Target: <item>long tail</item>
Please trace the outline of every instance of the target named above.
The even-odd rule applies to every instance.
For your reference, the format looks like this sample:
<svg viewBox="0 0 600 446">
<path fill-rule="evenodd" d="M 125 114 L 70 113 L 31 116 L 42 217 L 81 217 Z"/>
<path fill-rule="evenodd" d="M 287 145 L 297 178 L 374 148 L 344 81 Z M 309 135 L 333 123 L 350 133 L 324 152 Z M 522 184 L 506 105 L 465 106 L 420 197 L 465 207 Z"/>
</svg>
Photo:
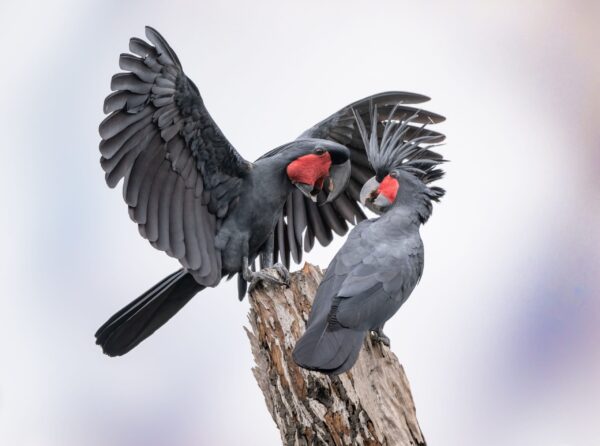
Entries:
<svg viewBox="0 0 600 446">
<path fill-rule="evenodd" d="M 182 269 L 180 269 L 165 278 L 139 297 L 120 310 L 101 326 L 95 334 L 97 344 L 101 346 L 104 353 L 110 356 L 119 356 L 128 352 L 153 333 L 170 319 L 174 315 L 196 294 L 205 287 L 196 282 L 192 276 Z"/>
<path fill-rule="evenodd" d="M 312 321 L 304 334 L 298 341 L 293 352 L 293 357 L 296 363 L 304 368 L 321 372 L 332 375 L 336 375 L 345 372 L 351 368 L 357 360 L 362 344 L 367 332 L 358 330 L 349 329 L 332 322 L 329 317 L 322 317 L 318 320 Z"/>
</svg>

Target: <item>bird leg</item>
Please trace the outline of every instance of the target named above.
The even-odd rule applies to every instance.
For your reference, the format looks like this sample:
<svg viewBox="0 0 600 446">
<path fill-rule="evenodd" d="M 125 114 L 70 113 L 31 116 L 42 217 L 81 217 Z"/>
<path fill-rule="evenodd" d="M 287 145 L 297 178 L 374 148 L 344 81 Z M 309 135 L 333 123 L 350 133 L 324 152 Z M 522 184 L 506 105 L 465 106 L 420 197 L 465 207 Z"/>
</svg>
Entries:
<svg viewBox="0 0 600 446">
<path fill-rule="evenodd" d="M 283 265 L 279 265 L 282 267 L 286 274 L 282 273 L 281 269 L 277 264 L 272 267 L 284 278 L 281 279 L 275 275 L 272 275 L 263 270 L 256 272 L 251 271 L 248 264 L 248 257 L 243 257 L 243 269 L 242 271 L 243 277 L 249 284 L 248 293 L 251 293 L 256 286 L 263 281 L 269 282 L 278 285 L 289 286 L 289 274 Z"/>
<path fill-rule="evenodd" d="M 279 274 L 283 281 L 285 281 L 286 285 L 289 286 L 291 280 L 289 271 L 283 264 L 279 262 L 274 265 L 274 235 L 272 232 L 264 244 L 261 250 L 260 255 L 260 264 L 261 270 L 268 268 L 274 268 Z"/>
<path fill-rule="evenodd" d="M 390 345 L 390 340 L 388 336 L 383 333 L 383 327 L 380 327 L 370 332 L 372 341 L 381 343 L 389 347 Z"/>
<path fill-rule="evenodd" d="M 263 245 L 260 250 L 260 268 L 262 269 L 272 267 L 274 263 L 274 235 L 275 234 L 271 233 Z"/>
</svg>

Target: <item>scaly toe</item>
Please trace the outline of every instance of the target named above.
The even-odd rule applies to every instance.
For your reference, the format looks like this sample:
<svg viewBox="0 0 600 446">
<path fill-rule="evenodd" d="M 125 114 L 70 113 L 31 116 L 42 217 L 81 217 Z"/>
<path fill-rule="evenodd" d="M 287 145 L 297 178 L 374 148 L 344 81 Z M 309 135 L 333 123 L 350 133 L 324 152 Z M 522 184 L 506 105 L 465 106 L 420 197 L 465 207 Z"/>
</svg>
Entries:
<svg viewBox="0 0 600 446">
<path fill-rule="evenodd" d="M 378 342 L 389 347 L 390 347 L 390 341 L 389 337 L 382 332 L 372 331 L 371 332 L 371 338 L 374 342 Z"/>
<path fill-rule="evenodd" d="M 275 277 L 270 274 L 261 271 L 252 273 L 252 279 L 248 289 L 248 293 L 252 292 L 259 284 L 264 284 L 264 282 L 268 282 L 277 285 L 283 286 L 287 286 L 287 283 L 281 280 L 277 277 Z"/>
<path fill-rule="evenodd" d="M 289 287 L 291 282 L 291 278 L 290 274 L 288 270 L 283 264 L 279 263 L 278 263 L 273 266 L 273 267 L 280 275 L 282 279 L 282 280 L 287 287 Z"/>
</svg>

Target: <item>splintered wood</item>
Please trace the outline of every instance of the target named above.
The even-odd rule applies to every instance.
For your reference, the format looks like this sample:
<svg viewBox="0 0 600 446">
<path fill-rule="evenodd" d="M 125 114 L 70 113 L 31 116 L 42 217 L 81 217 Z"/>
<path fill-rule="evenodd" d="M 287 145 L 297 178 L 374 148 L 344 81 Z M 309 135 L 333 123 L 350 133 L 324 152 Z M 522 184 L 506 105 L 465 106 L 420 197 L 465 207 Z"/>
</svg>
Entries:
<svg viewBox="0 0 600 446">
<path fill-rule="evenodd" d="M 304 329 L 316 291 L 323 275 L 320 269 L 306 263 L 302 270 L 292 274 L 291 288 L 267 284 L 254 290 L 250 298 L 251 309 L 249 315 L 251 330 L 246 329 L 256 364 L 252 371 L 263 393 L 268 408 L 279 429 L 284 445 L 384 445 L 393 446 L 426 445 L 416 418 L 415 407 L 405 373 L 396 356 L 386 347 L 367 338 L 356 364 L 349 372 L 332 377 L 316 372 L 309 372 L 297 366 L 292 359 L 293 348 Z"/>
</svg>

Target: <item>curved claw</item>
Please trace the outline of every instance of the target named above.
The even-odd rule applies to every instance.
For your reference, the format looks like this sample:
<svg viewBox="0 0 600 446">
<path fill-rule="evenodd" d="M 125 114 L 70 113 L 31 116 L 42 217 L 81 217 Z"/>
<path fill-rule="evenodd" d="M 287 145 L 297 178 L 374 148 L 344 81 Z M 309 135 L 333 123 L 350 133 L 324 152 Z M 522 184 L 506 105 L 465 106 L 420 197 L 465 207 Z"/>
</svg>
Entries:
<svg viewBox="0 0 600 446">
<path fill-rule="evenodd" d="M 382 344 L 388 346 L 386 347 L 390 347 L 390 340 L 388 336 L 383 333 L 383 331 L 379 330 L 381 331 L 371 331 L 371 337 L 372 341 L 381 343 Z"/>
<path fill-rule="evenodd" d="M 291 282 L 291 277 L 289 271 L 284 265 L 280 263 L 276 263 L 272 268 L 276 270 L 280 276 L 282 281 L 283 281 L 286 286 L 289 287 Z"/>
<path fill-rule="evenodd" d="M 248 290 L 249 295 L 260 283 L 267 282 L 277 285 L 288 286 L 288 283 L 266 272 L 259 271 L 257 272 L 253 272 L 251 278 Z"/>
<path fill-rule="evenodd" d="M 285 274 L 276 269 L 276 274 L 269 273 L 268 268 L 262 270 L 257 272 L 251 270 L 249 266 L 248 258 L 243 256 L 243 263 L 242 272 L 243 280 L 250 284 L 247 291 L 248 295 L 262 282 L 269 282 L 277 285 L 288 286 L 289 280 L 289 272 L 287 279 Z M 283 281 L 277 276 L 281 274 L 283 278 Z"/>
</svg>

